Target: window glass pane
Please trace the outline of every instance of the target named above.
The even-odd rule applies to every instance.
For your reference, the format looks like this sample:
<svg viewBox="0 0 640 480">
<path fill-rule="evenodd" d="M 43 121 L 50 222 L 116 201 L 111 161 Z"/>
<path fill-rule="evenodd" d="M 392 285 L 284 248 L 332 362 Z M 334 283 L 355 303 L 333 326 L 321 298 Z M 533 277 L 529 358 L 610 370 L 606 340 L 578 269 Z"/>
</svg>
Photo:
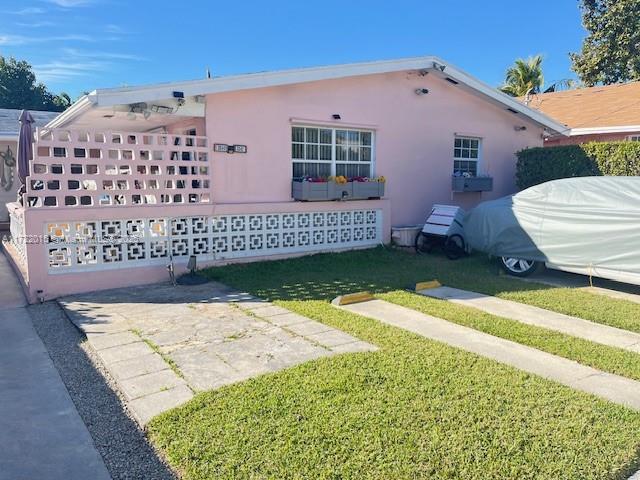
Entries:
<svg viewBox="0 0 640 480">
<path fill-rule="evenodd" d="M 328 129 L 321 129 L 320 132 L 320 143 L 325 144 L 331 144 L 332 142 L 332 130 Z"/>
<path fill-rule="evenodd" d="M 360 160 L 364 162 L 370 162 L 371 160 L 371 148 L 369 147 L 362 147 L 360 151 Z"/>
<path fill-rule="evenodd" d="M 303 144 L 293 143 L 292 146 L 292 158 L 295 159 L 304 159 L 304 146 Z"/>
<path fill-rule="evenodd" d="M 320 145 L 320 151 L 319 156 L 320 160 L 331 160 L 332 158 L 332 149 L 331 145 Z"/>
<path fill-rule="evenodd" d="M 372 141 L 372 136 L 371 132 L 361 132 L 361 144 L 366 146 L 370 146 Z"/>
<path fill-rule="evenodd" d="M 311 143 L 318 143 L 318 129 L 314 128 L 307 128 L 305 129 L 306 137 L 306 142 Z"/>
<path fill-rule="evenodd" d="M 478 147 L 478 143 L 479 143 L 477 139 L 472 139 L 471 142 L 471 147 L 475 149 L 479 148 Z"/>
<path fill-rule="evenodd" d="M 460 158 L 461 156 L 461 149 L 459 148 L 455 148 L 454 151 L 454 157 L 456 158 Z"/>
<path fill-rule="evenodd" d="M 339 161 L 343 161 L 347 160 L 347 147 L 341 146 L 336 146 L 336 160 Z"/>
<path fill-rule="evenodd" d="M 293 162 L 293 177 L 301 177 L 305 176 L 320 177 L 326 177 L 330 176 L 331 172 L 331 165 L 327 163 L 305 163 Z"/>
<path fill-rule="evenodd" d="M 308 160 L 317 160 L 318 158 L 318 147 L 317 145 L 307 144 L 306 147 L 306 157 L 304 157 Z"/>
<path fill-rule="evenodd" d="M 336 130 L 336 144 L 338 145 L 342 145 L 346 144 L 347 134 L 347 132 L 343 130 Z"/>
<path fill-rule="evenodd" d="M 478 150 L 473 149 L 471 150 L 470 151 L 470 157 L 476 159 L 478 158 Z"/>
<path fill-rule="evenodd" d="M 348 143 L 354 145 L 359 145 L 359 132 L 355 131 L 348 131 Z"/>
<path fill-rule="evenodd" d="M 297 142 L 303 142 L 304 140 L 304 128 L 300 127 L 292 127 L 292 141 Z"/>
<path fill-rule="evenodd" d="M 359 148 L 357 147 L 353 146 L 349 147 L 349 153 L 348 160 L 351 161 L 359 161 L 360 157 L 359 156 Z"/>
<path fill-rule="evenodd" d="M 464 139 L 462 139 L 462 147 L 465 148 L 469 148 L 470 146 L 470 140 L 466 138 Z"/>
<path fill-rule="evenodd" d="M 460 152 L 462 153 L 461 157 L 464 158 L 469 158 L 469 151 L 468 149 L 464 149 Z"/>
<path fill-rule="evenodd" d="M 454 144 L 455 145 L 453 146 L 458 148 L 462 146 L 462 140 L 459 138 L 455 138 Z"/>
</svg>

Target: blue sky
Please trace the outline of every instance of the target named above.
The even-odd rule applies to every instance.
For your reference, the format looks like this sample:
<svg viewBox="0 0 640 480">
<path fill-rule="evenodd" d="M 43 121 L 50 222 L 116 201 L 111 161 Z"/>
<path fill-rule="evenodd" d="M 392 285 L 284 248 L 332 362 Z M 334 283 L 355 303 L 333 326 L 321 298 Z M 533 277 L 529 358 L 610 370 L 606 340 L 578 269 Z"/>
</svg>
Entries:
<svg viewBox="0 0 640 480">
<path fill-rule="evenodd" d="M 501 84 L 506 69 L 515 58 L 543 53 L 546 83 L 574 76 L 570 69 L 569 52 L 579 50 L 584 35 L 577 0 L 541 0 L 529 3 L 503 0 L 411 1 L 344 0 L 302 1 L 185 0 L 180 1 L 114 0 L 0 0 L 0 54 L 27 60 L 33 65 L 39 78 L 55 92 L 66 91 L 74 98 L 83 91 L 97 88 L 203 78 L 207 67 L 218 75 L 436 54 L 494 86 Z"/>
</svg>

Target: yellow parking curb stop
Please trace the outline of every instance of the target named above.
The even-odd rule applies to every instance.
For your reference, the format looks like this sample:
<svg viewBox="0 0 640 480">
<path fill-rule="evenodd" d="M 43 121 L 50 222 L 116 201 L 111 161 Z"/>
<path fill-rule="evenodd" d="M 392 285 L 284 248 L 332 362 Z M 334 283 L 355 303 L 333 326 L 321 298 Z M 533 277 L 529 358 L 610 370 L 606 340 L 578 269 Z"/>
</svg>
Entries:
<svg viewBox="0 0 640 480">
<path fill-rule="evenodd" d="M 332 304 L 340 306 L 345 305 L 364 302 L 374 300 L 374 297 L 368 292 L 358 292 L 356 293 L 348 294 L 340 296 L 333 300 Z"/>
</svg>

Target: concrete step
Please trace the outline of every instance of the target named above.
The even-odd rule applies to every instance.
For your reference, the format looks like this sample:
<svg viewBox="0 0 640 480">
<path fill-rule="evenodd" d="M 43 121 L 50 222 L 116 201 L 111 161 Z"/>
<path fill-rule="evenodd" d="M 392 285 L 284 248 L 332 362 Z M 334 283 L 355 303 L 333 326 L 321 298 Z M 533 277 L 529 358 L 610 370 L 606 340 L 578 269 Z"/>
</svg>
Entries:
<svg viewBox="0 0 640 480">
<path fill-rule="evenodd" d="M 366 302 L 336 307 L 407 330 L 422 336 L 499 362 L 554 381 L 578 390 L 599 396 L 612 402 L 640 411 L 640 382 L 585 366 L 573 361 L 507 340 L 490 335 L 397 305 L 381 300 L 375 300 Z"/>
<path fill-rule="evenodd" d="M 477 309 L 487 313 L 555 331 L 601 344 L 634 352 L 640 354 L 640 334 L 566 315 L 537 307 L 474 292 L 448 287 L 440 287 L 418 291 L 419 294 L 430 297 L 449 301 L 453 303 Z"/>
</svg>

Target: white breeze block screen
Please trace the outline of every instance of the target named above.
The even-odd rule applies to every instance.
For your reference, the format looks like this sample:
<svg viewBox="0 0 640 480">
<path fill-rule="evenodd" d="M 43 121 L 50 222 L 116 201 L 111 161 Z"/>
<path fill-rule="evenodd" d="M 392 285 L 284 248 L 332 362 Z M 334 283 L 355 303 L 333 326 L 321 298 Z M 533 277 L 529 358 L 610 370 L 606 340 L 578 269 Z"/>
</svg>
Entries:
<svg viewBox="0 0 640 480">
<path fill-rule="evenodd" d="M 331 250 L 378 245 L 382 240 L 382 211 L 377 209 L 338 211 L 221 215 L 168 218 L 168 217 L 137 219 L 57 222 L 45 224 L 45 246 L 47 253 L 49 273 L 77 272 L 167 264 L 171 255 L 177 262 L 195 254 L 202 262 L 246 257 Z"/>
</svg>

